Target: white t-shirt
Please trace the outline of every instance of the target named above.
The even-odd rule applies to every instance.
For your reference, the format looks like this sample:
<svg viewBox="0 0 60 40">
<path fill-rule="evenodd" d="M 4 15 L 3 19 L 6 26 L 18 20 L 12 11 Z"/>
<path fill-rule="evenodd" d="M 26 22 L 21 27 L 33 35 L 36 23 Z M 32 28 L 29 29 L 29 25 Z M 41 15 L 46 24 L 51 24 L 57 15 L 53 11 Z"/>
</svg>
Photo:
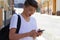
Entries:
<svg viewBox="0 0 60 40">
<path fill-rule="evenodd" d="M 20 15 L 21 19 L 21 26 L 19 32 L 19 34 L 21 34 L 29 32 L 33 30 L 36 30 L 37 27 L 35 19 L 32 17 L 30 17 L 30 21 L 28 22 L 24 19 L 22 15 Z M 10 29 L 13 28 L 17 28 L 17 23 L 18 17 L 15 13 L 12 17 L 10 25 Z M 21 40 L 33 40 L 33 38 L 31 37 L 25 37 L 23 38 L 19 39 Z"/>
</svg>

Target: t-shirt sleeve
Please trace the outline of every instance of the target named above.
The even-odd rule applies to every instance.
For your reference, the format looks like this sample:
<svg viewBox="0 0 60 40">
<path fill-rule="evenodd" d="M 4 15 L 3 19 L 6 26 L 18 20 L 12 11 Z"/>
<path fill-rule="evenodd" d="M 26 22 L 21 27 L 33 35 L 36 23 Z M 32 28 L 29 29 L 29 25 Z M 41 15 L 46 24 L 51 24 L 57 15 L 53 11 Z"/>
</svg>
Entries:
<svg viewBox="0 0 60 40">
<path fill-rule="evenodd" d="M 18 16 L 15 14 L 14 14 L 11 19 L 10 24 L 10 28 L 9 29 L 13 28 L 17 28 L 17 22 Z"/>
</svg>

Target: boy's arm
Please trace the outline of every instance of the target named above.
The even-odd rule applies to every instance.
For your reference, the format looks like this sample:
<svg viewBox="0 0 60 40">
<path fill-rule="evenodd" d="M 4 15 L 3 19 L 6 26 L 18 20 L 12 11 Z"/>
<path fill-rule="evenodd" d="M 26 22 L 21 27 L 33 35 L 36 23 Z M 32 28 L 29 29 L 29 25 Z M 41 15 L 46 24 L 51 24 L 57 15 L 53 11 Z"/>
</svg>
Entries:
<svg viewBox="0 0 60 40">
<path fill-rule="evenodd" d="M 9 39 L 12 40 L 18 40 L 18 39 L 26 37 L 31 36 L 30 32 L 22 34 L 16 34 L 15 31 L 16 33 L 16 28 L 11 28 L 13 29 L 10 29 L 9 35 Z"/>
</svg>

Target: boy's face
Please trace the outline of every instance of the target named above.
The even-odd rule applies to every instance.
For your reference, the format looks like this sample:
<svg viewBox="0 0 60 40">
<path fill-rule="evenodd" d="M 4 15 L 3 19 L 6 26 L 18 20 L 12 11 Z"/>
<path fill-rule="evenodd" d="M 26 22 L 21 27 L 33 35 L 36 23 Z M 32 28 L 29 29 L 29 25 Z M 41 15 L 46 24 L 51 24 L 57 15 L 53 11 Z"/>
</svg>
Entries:
<svg viewBox="0 0 60 40">
<path fill-rule="evenodd" d="M 25 7 L 24 9 L 26 16 L 30 17 L 33 13 L 34 15 L 34 13 L 36 10 L 37 9 L 31 6 L 27 6 L 29 7 Z"/>
</svg>

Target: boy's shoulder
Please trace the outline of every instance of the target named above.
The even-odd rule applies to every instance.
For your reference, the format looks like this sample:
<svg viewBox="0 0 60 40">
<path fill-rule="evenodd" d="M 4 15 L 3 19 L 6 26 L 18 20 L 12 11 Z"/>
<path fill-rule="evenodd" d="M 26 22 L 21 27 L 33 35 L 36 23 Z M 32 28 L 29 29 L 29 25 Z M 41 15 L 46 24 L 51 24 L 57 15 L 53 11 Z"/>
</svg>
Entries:
<svg viewBox="0 0 60 40">
<path fill-rule="evenodd" d="M 19 17 L 17 15 L 19 14 L 13 14 L 12 17 Z"/>
<path fill-rule="evenodd" d="M 35 20 L 35 19 L 32 15 L 30 18 Z"/>
<path fill-rule="evenodd" d="M 35 18 L 31 16 L 30 18 L 32 21 L 36 21 L 36 19 Z"/>
</svg>

